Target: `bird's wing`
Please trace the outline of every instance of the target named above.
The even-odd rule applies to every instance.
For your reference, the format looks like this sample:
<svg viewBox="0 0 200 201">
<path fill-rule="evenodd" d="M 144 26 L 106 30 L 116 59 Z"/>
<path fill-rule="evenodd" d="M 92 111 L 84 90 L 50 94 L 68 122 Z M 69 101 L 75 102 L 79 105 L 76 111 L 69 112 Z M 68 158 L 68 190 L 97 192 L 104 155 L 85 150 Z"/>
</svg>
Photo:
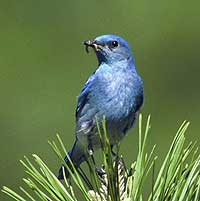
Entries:
<svg viewBox="0 0 200 201">
<path fill-rule="evenodd" d="M 77 122 L 82 115 L 83 115 L 82 113 L 83 109 L 87 106 L 88 102 L 88 97 L 91 90 L 91 86 L 95 79 L 95 71 L 88 79 L 84 85 L 82 89 L 78 98 L 76 112 L 76 120 Z"/>
<path fill-rule="evenodd" d="M 95 120 L 94 118 L 97 112 L 95 107 L 91 104 L 91 100 L 90 99 L 93 93 L 96 78 L 95 71 L 88 79 L 85 84 L 81 91 L 81 92 L 78 98 L 76 113 L 76 135 L 79 135 L 79 133 L 85 133 L 85 134 L 89 133 L 94 129 L 95 125 Z"/>
<path fill-rule="evenodd" d="M 135 102 L 136 100 L 135 106 L 136 104 L 135 108 L 135 112 L 138 112 L 142 106 L 144 102 L 144 95 L 143 88 L 142 88 L 138 91 L 140 91 L 138 97 L 137 95 Z"/>
</svg>

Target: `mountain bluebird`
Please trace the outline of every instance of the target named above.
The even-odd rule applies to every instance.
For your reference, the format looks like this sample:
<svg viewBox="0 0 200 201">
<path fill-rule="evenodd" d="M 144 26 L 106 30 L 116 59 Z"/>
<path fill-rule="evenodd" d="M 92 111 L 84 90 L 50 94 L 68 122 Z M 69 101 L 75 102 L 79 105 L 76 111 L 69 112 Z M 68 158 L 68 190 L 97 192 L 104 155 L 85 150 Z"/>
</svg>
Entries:
<svg viewBox="0 0 200 201">
<path fill-rule="evenodd" d="M 75 133 L 76 137 L 74 145 L 72 149 L 68 154 L 75 167 L 78 168 L 82 162 L 87 160 L 88 155 L 88 151 L 94 150 L 100 147 L 100 142 L 96 124 L 96 118 L 101 126 L 103 116 L 106 120 L 107 133 L 111 146 L 116 145 L 126 134 L 128 130 L 132 127 L 136 118 L 138 112 L 143 103 L 143 84 L 141 79 L 136 70 L 132 53 L 126 41 L 120 37 L 115 35 L 102 35 L 93 40 L 89 40 L 84 42 L 87 52 L 89 47 L 93 48 L 98 60 L 98 67 L 94 73 L 89 77 L 82 89 L 78 98 L 76 113 L 76 126 Z M 58 178 L 63 180 L 63 174 L 62 169 L 60 169 Z M 69 160 L 65 157 L 66 163 L 70 166 Z M 67 169 L 65 174 L 68 176 Z"/>
</svg>

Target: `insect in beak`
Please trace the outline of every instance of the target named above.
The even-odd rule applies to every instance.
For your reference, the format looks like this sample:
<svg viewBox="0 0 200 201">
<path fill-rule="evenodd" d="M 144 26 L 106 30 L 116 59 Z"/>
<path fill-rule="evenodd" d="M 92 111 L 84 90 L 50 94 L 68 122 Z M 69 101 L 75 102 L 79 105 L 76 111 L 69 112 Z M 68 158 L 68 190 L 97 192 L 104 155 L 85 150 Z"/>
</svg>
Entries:
<svg viewBox="0 0 200 201">
<path fill-rule="evenodd" d="M 91 48 L 95 49 L 95 51 L 98 51 L 102 49 L 102 46 L 100 44 L 96 44 L 98 43 L 94 40 L 86 40 L 86 42 L 85 40 L 83 44 L 85 45 L 85 49 L 88 54 L 89 52 L 89 47 L 93 47 Z"/>
</svg>

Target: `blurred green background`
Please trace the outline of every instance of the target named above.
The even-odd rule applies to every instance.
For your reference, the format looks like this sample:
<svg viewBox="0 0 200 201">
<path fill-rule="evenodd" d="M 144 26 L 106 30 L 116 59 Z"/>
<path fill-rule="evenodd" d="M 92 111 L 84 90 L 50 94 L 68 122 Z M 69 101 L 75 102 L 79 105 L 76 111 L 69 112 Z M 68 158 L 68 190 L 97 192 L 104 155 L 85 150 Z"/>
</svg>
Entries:
<svg viewBox="0 0 200 201">
<path fill-rule="evenodd" d="M 200 127 L 199 118 L 200 109 L 199 104 L 200 95 L 199 90 L 200 82 L 199 78 L 200 72 L 199 66 L 200 32 L 200 16 L 199 11 L 200 3 L 196 1 L 176 0 L 163 1 L 155 0 L 142 0 L 138 1 L 126 0 L 107 1 L 103 0 L 79 0 L 73 1 L 65 0 L 45 0 L 41 1 L 33 0 L 0 0 L 0 94 L 0 186 L 5 185 L 17 189 L 18 184 L 22 185 L 21 179 L 25 174 L 19 160 L 25 155 L 29 156 L 33 153 L 39 154 L 56 173 L 59 165 L 53 152 L 46 141 L 50 139 L 55 139 L 55 134 L 60 133 L 67 147 L 71 149 L 74 139 L 74 116 L 76 104 L 76 98 L 88 76 L 95 70 L 97 63 L 93 53 L 87 55 L 81 42 L 86 39 L 90 39 L 102 34 L 111 33 L 117 34 L 123 37 L 129 42 L 135 57 L 137 69 L 144 81 L 145 93 L 145 102 L 142 112 L 146 118 L 149 112 L 152 116 L 152 128 L 149 141 L 149 146 L 157 145 L 156 154 L 157 152 L 162 160 L 178 127 L 184 119 L 191 121 L 191 125 L 187 133 L 188 140 L 198 140 Z M 138 147 L 137 126 L 122 143 L 121 150 L 128 164 L 135 159 Z M 0 194 L 0 200 L 10 200 L 4 195 Z"/>
</svg>

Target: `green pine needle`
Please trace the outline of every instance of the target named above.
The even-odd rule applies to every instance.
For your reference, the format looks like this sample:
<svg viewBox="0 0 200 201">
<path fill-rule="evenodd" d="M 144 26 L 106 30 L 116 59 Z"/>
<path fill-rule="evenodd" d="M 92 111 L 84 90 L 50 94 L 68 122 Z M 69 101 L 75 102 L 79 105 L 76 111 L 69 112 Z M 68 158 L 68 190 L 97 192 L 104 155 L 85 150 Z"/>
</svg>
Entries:
<svg viewBox="0 0 200 201">
<path fill-rule="evenodd" d="M 97 174 L 91 158 L 87 160 L 90 174 L 90 178 L 82 172 L 82 169 L 76 169 L 73 164 L 68 155 L 64 145 L 59 135 L 57 135 L 57 142 L 49 142 L 53 150 L 62 163 L 69 172 L 71 178 L 66 178 L 63 166 L 64 181 L 60 182 L 56 176 L 39 156 L 33 153 L 31 160 L 26 157 L 20 161 L 24 167 L 28 177 L 23 180 L 27 187 L 19 187 L 23 195 L 17 193 L 4 185 L 2 192 L 17 201 L 34 201 L 38 200 L 45 201 L 76 201 L 80 200 L 93 201 L 141 201 L 145 200 L 152 201 L 161 201 L 165 200 L 176 201 L 200 201 L 200 156 L 196 147 L 196 143 L 191 142 L 185 147 L 185 133 L 190 123 L 185 120 L 178 130 L 166 156 L 159 170 L 155 171 L 158 167 L 156 166 L 155 145 L 148 154 L 146 150 L 148 142 L 148 138 L 150 127 L 150 115 L 148 118 L 144 130 L 142 124 L 142 116 L 140 113 L 139 118 L 139 146 L 137 158 L 128 170 L 122 158 L 119 154 L 119 144 L 116 148 L 117 152 L 114 158 L 106 131 L 106 122 L 104 117 L 101 127 L 97 122 L 97 127 L 100 139 L 102 150 L 103 166 L 101 169 L 102 175 Z M 148 177 L 152 179 L 152 183 L 148 185 L 151 189 L 147 198 L 144 195 L 146 182 Z M 71 169 L 67 166 L 64 160 L 64 155 L 67 155 L 71 164 Z M 74 191 L 75 185 L 80 191 L 82 197 L 78 198 Z M 157 175 L 154 173 L 158 171 Z"/>
</svg>

